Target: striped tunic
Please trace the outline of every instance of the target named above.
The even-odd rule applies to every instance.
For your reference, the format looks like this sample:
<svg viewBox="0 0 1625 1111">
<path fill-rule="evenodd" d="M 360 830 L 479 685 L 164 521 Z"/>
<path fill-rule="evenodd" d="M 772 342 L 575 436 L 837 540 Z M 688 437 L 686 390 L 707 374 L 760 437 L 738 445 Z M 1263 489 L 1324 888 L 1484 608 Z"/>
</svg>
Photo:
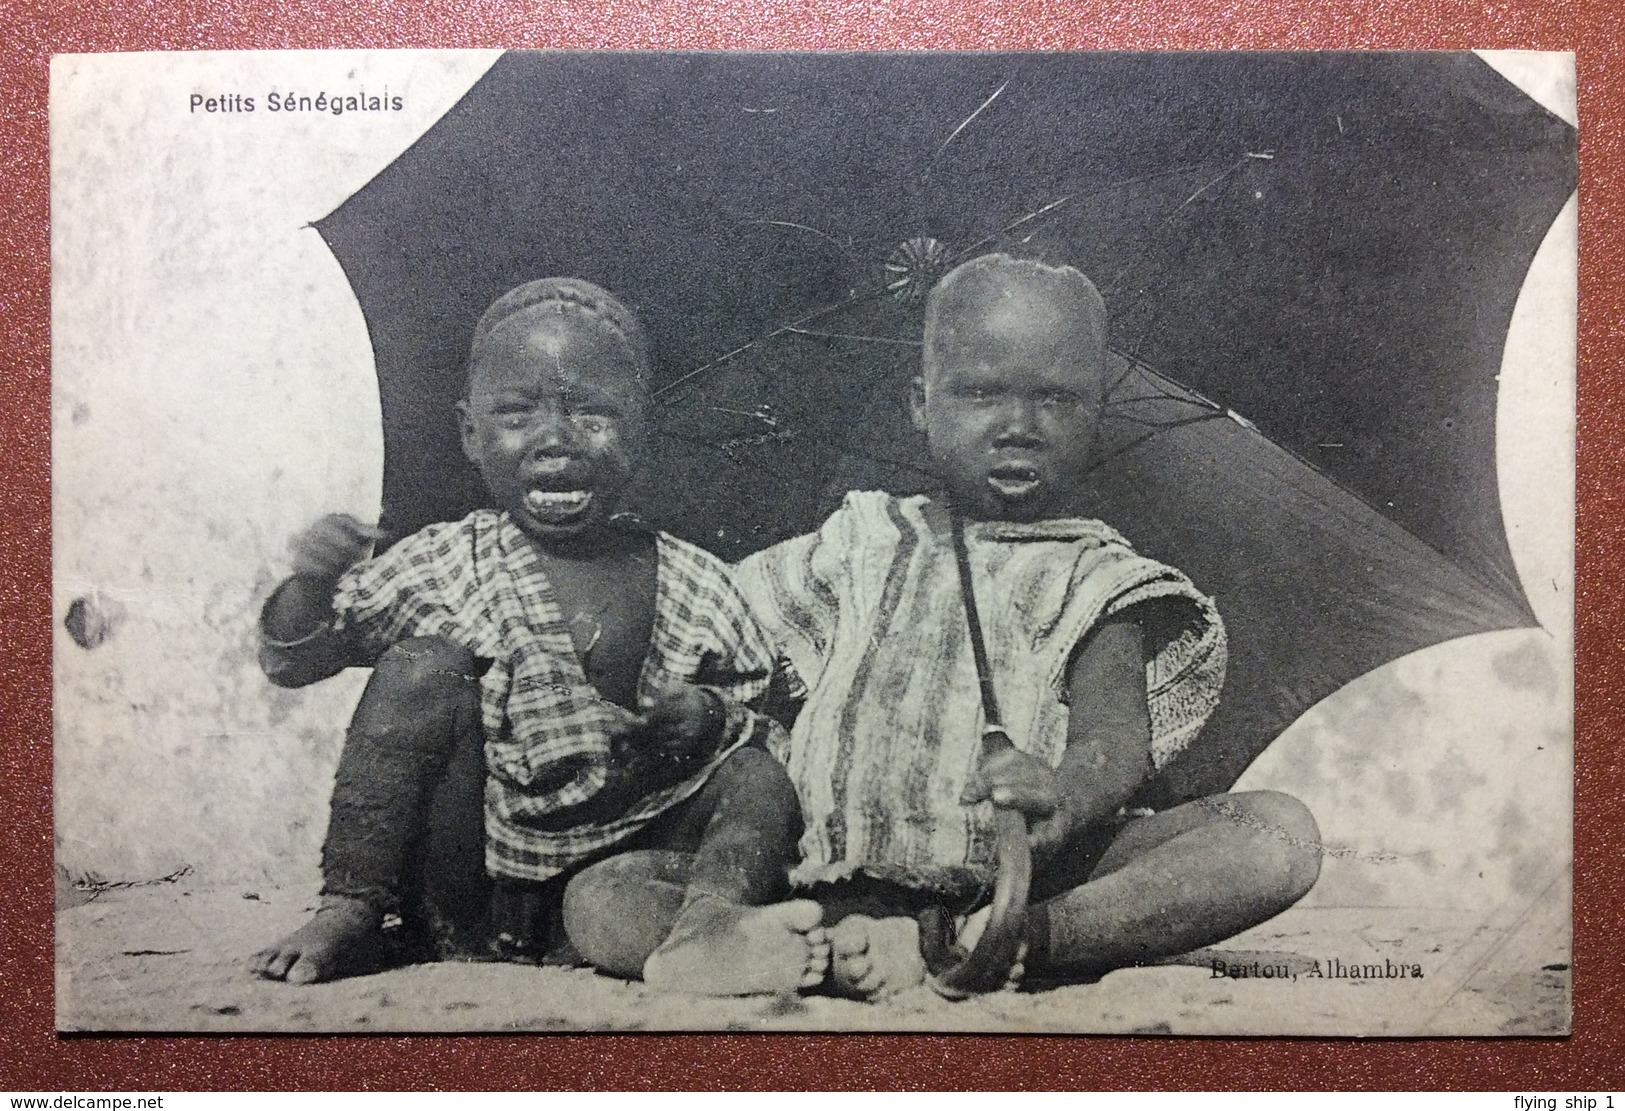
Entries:
<svg viewBox="0 0 1625 1111">
<path fill-rule="evenodd" d="M 837 880 L 859 871 L 906 884 L 962 894 L 983 887 L 993 863 L 994 822 L 990 802 L 967 806 L 958 801 L 979 757 L 983 716 L 946 511 L 925 498 L 858 491 L 818 530 L 747 558 L 735 576 L 758 619 L 802 680 L 806 700 L 789 739 L 786 762 L 801 799 L 807 826 L 794 879 L 803 884 Z M 1069 519 L 1030 523 L 980 522 L 970 525 L 967 546 L 1001 713 L 1016 746 L 1055 766 L 1064 751 L 1067 727 L 1066 676 L 1072 651 L 1100 620 L 1143 602 L 1162 600 L 1171 619 L 1147 628 L 1147 676 L 1154 762 L 1159 767 L 1190 742 L 1217 704 L 1227 656 L 1224 629 L 1212 602 L 1175 569 L 1137 555 L 1120 535 L 1097 520 Z"/>
</svg>

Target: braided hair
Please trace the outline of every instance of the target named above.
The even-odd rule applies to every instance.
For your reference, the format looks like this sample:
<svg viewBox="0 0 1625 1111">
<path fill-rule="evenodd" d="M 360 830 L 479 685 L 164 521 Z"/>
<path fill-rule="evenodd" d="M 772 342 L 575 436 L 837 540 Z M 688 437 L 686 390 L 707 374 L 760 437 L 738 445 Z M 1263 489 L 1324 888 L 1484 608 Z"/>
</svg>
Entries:
<svg viewBox="0 0 1625 1111">
<path fill-rule="evenodd" d="M 608 331 L 622 344 L 637 370 L 639 381 L 647 388 L 651 362 L 649 344 L 643 326 L 624 304 L 603 288 L 582 279 L 566 277 L 551 277 L 527 282 L 502 295 L 482 315 L 476 325 L 470 349 L 469 364 L 470 370 L 482 347 L 501 324 L 522 313 L 551 310 L 559 314 L 575 314 Z"/>
</svg>

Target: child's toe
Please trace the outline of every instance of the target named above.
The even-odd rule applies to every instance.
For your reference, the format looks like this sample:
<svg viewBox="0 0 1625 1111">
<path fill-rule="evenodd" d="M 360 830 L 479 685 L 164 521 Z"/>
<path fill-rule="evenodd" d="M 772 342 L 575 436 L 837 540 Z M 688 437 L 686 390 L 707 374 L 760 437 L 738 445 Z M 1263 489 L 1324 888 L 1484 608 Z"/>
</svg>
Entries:
<svg viewBox="0 0 1625 1111">
<path fill-rule="evenodd" d="M 862 954 L 868 952 L 870 941 L 869 926 L 872 920 L 860 915 L 850 915 L 828 931 L 833 953 L 842 957 Z"/>
<path fill-rule="evenodd" d="M 266 978 L 281 980 L 285 979 L 296 955 L 283 948 L 265 950 L 256 955 L 255 970 L 258 974 Z"/>
<path fill-rule="evenodd" d="M 811 900 L 802 899 L 786 902 L 780 906 L 781 920 L 792 929 L 808 934 L 820 928 L 822 917 L 822 909 L 819 904 Z"/>
<path fill-rule="evenodd" d="M 844 981 L 855 987 L 875 976 L 876 967 L 866 952 L 837 959 L 836 964 Z"/>
<path fill-rule="evenodd" d="M 295 984 L 308 984 L 317 982 L 325 978 L 325 969 L 317 962 L 303 955 L 288 968 L 284 977 L 287 982 Z"/>
</svg>

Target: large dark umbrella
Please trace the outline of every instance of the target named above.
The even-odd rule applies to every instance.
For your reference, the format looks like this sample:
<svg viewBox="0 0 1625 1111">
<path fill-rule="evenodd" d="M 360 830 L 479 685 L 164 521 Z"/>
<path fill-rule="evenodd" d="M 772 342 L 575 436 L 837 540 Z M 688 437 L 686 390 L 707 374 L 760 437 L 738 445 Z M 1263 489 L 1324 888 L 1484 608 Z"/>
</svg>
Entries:
<svg viewBox="0 0 1625 1111">
<path fill-rule="evenodd" d="M 1095 480 L 1098 515 L 1216 595 L 1231 631 L 1231 668 L 1220 711 L 1154 791 L 1157 803 L 1224 790 L 1297 715 L 1351 679 L 1397 656 L 1459 635 L 1535 623 L 1512 564 L 1501 521 L 1494 461 L 1496 377 L 1515 299 L 1531 257 L 1576 182 L 1575 133 L 1471 54 L 1147 55 L 604 55 L 508 54 L 410 150 L 317 226 L 347 272 L 370 328 L 383 402 L 385 527 L 397 536 L 480 505 L 483 490 L 459 453 L 452 413 L 474 320 L 497 294 L 533 276 L 575 274 L 615 290 L 645 319 L 656 347 L 663 423 L 639 507 L 659 524 L 733 559 L 816 525 L 848 488 L 924 489 L 929 482 L 901 403 L 918 358 L 919 295 L 953 261 L 996 248 L 1074 264 L 1097 279 L 1112 314 L 1117 377 Z"/>
</svg>

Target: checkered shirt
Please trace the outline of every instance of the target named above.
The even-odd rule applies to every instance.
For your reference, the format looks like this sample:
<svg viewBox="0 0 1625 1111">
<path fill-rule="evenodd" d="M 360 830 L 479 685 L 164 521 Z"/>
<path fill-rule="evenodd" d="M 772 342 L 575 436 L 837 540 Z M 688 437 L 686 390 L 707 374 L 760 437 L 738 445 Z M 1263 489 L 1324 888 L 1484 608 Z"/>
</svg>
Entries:
<svg viewBox="0 0 1625 1111">
<path fill-rule="evenodd" d="M 611 727 L 631 713 L 602 698 L 587 679 L 536 549 L 504 513 L 480 509 L 460 522 L 432 525 L 346 573 L 334 594 L 335 628 L 367 659 L 412 636 L 443 636 L 494 662 L 481 680 L 486 760 L 487 869 L 495 875 L 540 881 L 604 852 L 697 791 L 731 751 L 753 740 L 781 752 L 786 741 L 778 724 L 756 710 L 769 689 L 775 659 L 722 561 L 692 545 L 659 532 L 655 614 L 650 649 L 639 679 L 640 704 L 672 680 L 703 686 L 720 696 L 727 711 L 723 740 L 701 770 L 687 779 L 644 796 L 617 818 L 572 823 L 569 811 L 591 800 L 607 783 Z"/>
</svg>

